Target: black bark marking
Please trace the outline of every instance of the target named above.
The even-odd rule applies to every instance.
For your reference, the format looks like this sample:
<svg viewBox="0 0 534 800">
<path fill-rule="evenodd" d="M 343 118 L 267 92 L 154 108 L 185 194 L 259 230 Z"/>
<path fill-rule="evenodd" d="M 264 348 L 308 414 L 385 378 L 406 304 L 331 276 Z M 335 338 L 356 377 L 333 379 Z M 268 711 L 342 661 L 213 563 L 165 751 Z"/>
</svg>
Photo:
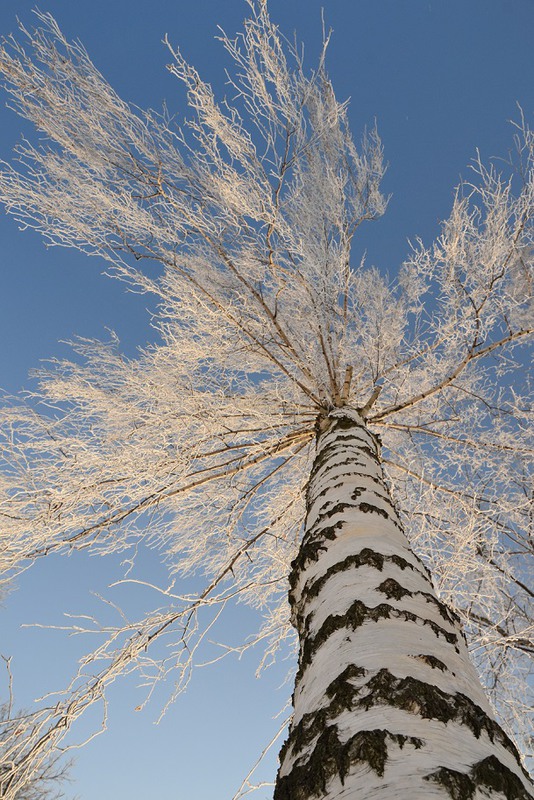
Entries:
<svg viewBox="0 0 534 800">
<path fill-rule="evenodd" d="M 445 663 L 436 657 L 432 655 L 426 654 L 419 654 L 417 655 L 412 655 L 411 657 L 418 660 L 422 661 L 433 669 L 440 669 L 442 672 L 449 671 Z"/>
<path fill-rule="evenodd" d="M 335 479 L 347 477 L 352 478 L 359 477 L 368 479 L 375 483 L 382 488 L 384 487 L 383 481 L 373 472 L 371 473 L 352 470 L 347 470 L 337 474 Z M 345 462 L 341 463 L 342 462 L 337 462 L 331 466 L 336 467 L 341 465 L 345 466 Z M 319 479 L 322 483 L 323 478 Z M 310 485 L 311 481 L 307 484 Z M 351 461 L 346 463 L 352 463 Z"/>
<path fill-rule="evenodd" d="M 370 504 L 366 502 L 361 502 L 357 507 L 361 512 L 366 513 L 372 513 L 377 514 L 387 519 L 390 519 L 388 513 L 383 509 L 374 505 Z"/>
<path fill-rule="evenodd" d="M 517 757 L 516 749 L 502 731 L 499 725 L 468 697 L 462 693 L 450 694 L 433 685 L 409 676 L 402 678 L 396 677 L 386 669 L 380 669 L 356 694 L 360 694 L 365 689 L 368 693 L 354 701 L 353 708 L 362 708 L 366 710 L 378 705 L 390 705 L 428 719 L 435 719 L 446 724 L 450 721 L 454 721 L 468 728 L 478 740 L 483 730 L 492 743 L 496 739 Z"/>
<path fill-rule="evenodd" d="M 302 647 L 299 667 L 296 678 L 297 683 L 301 678 L 304 671 L 311 662 L 316 652 L 327 639 L 338 630 L 347 629 L 354 631 L 367 621 L 377 622 L 383 619 L 395 618 L 404 620 L 408 622 L 420 623 L 430 627 L 434 634 L 438 637 L 442 636 L 448 643 L 456 646 L 458 639 L 456 634 L 446 630 L 431 620 L 426 619 L 404 609 L 397 609 L 383 602 L 375 607 L 369 607 L 359 600 L 355 600 L 344 615 L 330 615 L 325 620 L 314 637 L 308 637 L 304 639 Z"/>
<path fill-rule="evenodd" d="M 330 683 L 325 693 L 330 703 L 316 711 L 304 714 L 298 724 L 292 729 L 284 746 L 284 752 L 291 748 L 297 757 L 303 747 L 310 745 L 327 727 L 332 725 L 343 711 L 365 712 L 375 706 L 391 706 L 426 719 L 433 719 L 446 724 L 452 721 L 464 726 L 478 739 L 484 732 L 492 743 L 497 741 L 512 754 L 520 765 L 520 761 L 516 748 L 495 720 L 463 693 L 450 694 L 433 685 L 409 676 L 400 679 L 385 668 L 375 672 L 366 683 L 355 684 L 351 681 L 370 675 L 369 671 L 357 665 L 351 664 L 335 679 Z M 447 669 L 443 662 L 431 656 L 421 656 L 432 668 Z"/>
<path fill-rule="evenodd" d="M 326 792 L 329 781 L 338 776 L 343 785 L 350 768 L 357 763 L 366 762 L 378 776 L 383 776 L 388 754 L 388 742 L 396 743 L 401 749 L 407 743 L 418 749 L 423 745 L 423 741 L 415 737 L 391 733 L 386 730 L 377 729 L 359 732 L 344 743 L 340 742 L 336 728 L 332 726 L 323 730 L 311 754 L 305 763 L 296 763 L 289 774 L 278 778 L 273 800 L 307 800 L 312 797 L 318 797 Z"/>
<path fill-rule="evenodd" d="M 309 537 L 305 537 L 303 541 L 296 557 L 291 563 L 291 569 L 289 577 L 289 583 L 292 591 L 295 589 L 300 573 L 304 570 L 307 563 L 318 561 L 320 552 L 326 550 L 325 541 L 336 539 L 336 531 L 343 527 L 343 523 L 340 521 L 333 525 L 325 528 L 321 531 L 321 538 L 314 541 Z"/>
<path fill-rule="evenodd" d="M 337 434 L 334 438 L 318 450 L 311 472 L 310 483 L 328 462 L 338 453 L 348 456 L 348 460 L 334 462 L 331 467 L 350 463 L 361 466 L 365 466 L 365 462 L 361 462 L 361 455 L 364 454 L 380 465 L 380 459 L 376 445 L 372 447 L 361 438 L 352 434 L 347 435 Z M 336 425 L 331 431 L 329 435 L 341 426 Z M 366 432 L 372 440 L 372 435 L 368 430 Z"/>
<path fill-rule="evenodd" d="M 494 756 L 490 756 L 475 764 L 469 773 L 463 773 L 444 767 L 426 776 L 425 780 L 432 781 L 441 785 L 445 788 L 453 800 L 472 800 L 478 788 L 490 789 L 503 795 L 508 800 L 531 800 L 534 795 L 527 790 L 520 778 Z M 528 774 L 526 779 L 530 780 Z"/>
<path fill-rule="evenodd" d="M 390 577 L 382 582 L 377 588 L 378 591 L 386 595 L 387 599 L 393 598 L 397 600 L 402 599 L 405 595 L 413 596 L 414 593 L 403 587 L 394 579 Z"/>
<path fill-rule="evenodd" d="M 338 696 L 343 690 L 350 680 L 356 678 L 364 677 L 369 672 L 364 668 L 354 664 L 349 664 L 339 676 L 330 683 L 326 690 L 326 695 L 330 698 Z"/>
<path fill-rule="evenodd" d="M 331 577 L 336 574 L 354 568 L 358 568 L 362 566 L 369 566 L 382 572 L 384 563 L 391 563 L 397 566 L 402 570 L 409 569 L 416 572 L 428 583 L 428 578 L 411 563 L 397 554 L 385 555 L 368 548 L 364 548 L 359 553 L 350 555 L 333 565 L 321 576 L 303 588 L 300 599 L 297 603 L 295 591 L 298 575 L 292 573 L 290 577 L 291 588 L 289 594 L 290 605 L 300 607 L 309 600 L 317 596 Z M 292 564 L 296 564 L 296 559 Z"/>
<path fill-rule="evenodd" d="M 330 485 L 326 487 L 320 492 L 315 495 L 313 501 L 309 502 L 316 502 L 320 497 L 325 496 L 328 492 L 333 491 L 341 488 L 345 486 L 345 484 L 342 480 L 342 482 Z M 351 475 L 353 473 L 347 473 Z"/>
<path fill-rule="evenodd" d="M 390 498 L 385 494 L 364 486 L 354 487 L 349 497 L 353 500 L 357 500 L 361 495 L 365 493 L 374 495 L 385 504 L 390 507 L 396 516 L 397 513 L 396 509 Z M 348 485 L 344 482 L 327 486 L 327 487 L 314 496 L 313 500 L 310 499 L 310 506 L 315 505 L 320 498 L 328 494 L 333 493 L 338 489 L 344 488 Z M 335 501 L 328 500 L 319 506 L 316 512 L 318 520 L 328 507 L 330 505 L 335 505 Z M 377 482 L 380 487 L 383 488 L 381 483 Z M 317 524 L 317 520 L 313 526 L 314 528 Z M 349 477 L 355 477 L 351 473 Z"/>
<path fill-rule="evenodd" d="M 325 519 L 328 519 L 336 514 L 343 513 L 348 509 L 352 509 L 366 513 L 375 513 L 393 522 L 397 525 L 396 521 L 391 518 L 386 510 L 366 502 L 358 503 L 338 502 L 333 504 L 328 508 L 331 503 L 326 503 L 322 508 L 327 509 L 317 515 L 315 521 L 309 531 L 312 536 L 316 528 L 320 526 Z"/>
<path fill-rule="evenodd" d="M 365 677 L 368 671 L 362 667 L 352 664 L 345 668 L 341 674 L 330 683 L 326 690 L 326 695 L 330 700 L 330 704 L 316 711 L 304 714 L 298 724 L 291 729 L 290 734 L 284 746 L 287 750 L 290 746 L 297 755 L 304 746 L 311 743 L 331 722 L 335 720 L 342 711 L 353 709 L 354 699 L 359 690 L 351 683 L 351 679 Z"/>
<path fill-rule="evenodd" d="M 366 502 L 359 503 L 339 502 L 333 505 L 327 510 L 318 513 L 313 524 L 309 529 L 307 533 L 308 536 L 320 535 L 321 532 L 316 530 L 321 526 L 324 521 L 329 519 L 336 514 L 344 513 L 346 509 L 350 509 L 364 513 L 373 513 L 383 517 L 393 524 L 397 528 L 404 533 L 404 530 L 399 522 L 384 509 Z M 394 505 L 390 504 L 392 511 L 396 516 L 396 511 Z M 327 509 L 329 503 L 325 503 L 321 508 Z M 311 500 L 307 507 L 311 507 Z"/>
<path fill-rule="evenodd" d="M 346 502 L 338 502 L 333 505 L 330 509 L 317 517 L 313 527 L 318 527 L 324 519 L 329 518 L 334 515 L 340 513 L 344 513 L 346 509 L 357 509 L 358 505 Z"/>
<path fill-rule="evenodd" d="M 440 601 L 432 594 L 418 590 L 414 591 L 410 591 L 403 587 L 393 578 L 388 578 L 379 585 L 376 590 L 386 595 L 388 599 L 392 598 L 399 600 L 406 595 L 411 597 L 418 596 L 423 597 L 426 602 L 435 606 L 443 619 L 453 626 L 458 622 L 456 616 L 445 604 Z"/>
<path fill-rule="evenodd" d="M 349 464 L 353 464 L 356 466 L 365 466 L 366 462 L 359 455 L 362 451 L 361 447 L 348 448 L 344 442 L 335 441 L 328 444 L 317 452 L 310 474 L 310 483 L 317 478 L 318 473 L 322 471 L 324 467 L 328 469 Z M 341 456 L 343 460 L 336 460 L 335 455 Z"/>
</svg>

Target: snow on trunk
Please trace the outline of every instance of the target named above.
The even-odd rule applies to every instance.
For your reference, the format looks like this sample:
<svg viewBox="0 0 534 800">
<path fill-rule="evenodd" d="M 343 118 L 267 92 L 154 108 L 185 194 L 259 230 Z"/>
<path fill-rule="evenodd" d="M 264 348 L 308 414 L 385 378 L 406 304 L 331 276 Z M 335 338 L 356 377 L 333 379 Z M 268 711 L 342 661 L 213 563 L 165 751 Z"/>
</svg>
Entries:
<svg viewBox="0 0 534 800">
<path fill-rule="evenodd" d="M 274 800 L 306 800 L 310 798 L 364 800 L 451 798 L 458 800 L 532 797 L 529 779 L 521 768 L 515 748 L 495 720 L 469 656 L 460 626 L 451 611 L 437 599 L 428 571 L 411 549 L 384 482 L 378 442 L 357 412 L 340 408 L 330 415 L 327 428 L 319 435 L 316 456 L 308 488 L 306 530 L 300 551 L 292 566 L 290 598 L 293 622 L 300 636 L 300 654 L 294 694 L 294 717 L 282 753 Z"/>
</svg>

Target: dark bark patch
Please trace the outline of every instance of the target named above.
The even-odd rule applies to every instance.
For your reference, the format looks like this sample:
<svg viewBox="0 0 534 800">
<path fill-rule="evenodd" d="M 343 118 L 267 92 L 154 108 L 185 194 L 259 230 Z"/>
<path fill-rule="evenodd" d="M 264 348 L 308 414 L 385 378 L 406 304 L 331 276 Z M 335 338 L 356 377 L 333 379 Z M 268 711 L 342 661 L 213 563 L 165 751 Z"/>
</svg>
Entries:
<svg viewBox="0 0 534 800">
<path fill-rule="evenodd" d="M 400 585 L 394 578 L 388 578 L 381 583 L 377 588 L 378 591 L 386 595 L 388 599 L 395 598 L 393 599 L 399 600 L 408 595 L 412 597 L 413 593 Z"/>
<path fill-rule="evenodd" d="M 438 669 L 443 672 L 448 671 L 447 666 L 441 660 L 434 656 L 429 654 L 419 654 L 412 657 L 418 660 L 422 661 L 433 669 Z"/>
<path fill-rule="evenodd" d="M 380 463 L 377 446 L 372 447 L 365 443 L 360 436 L 354 435 L 355 424 L 350 420 L 350 428 L 353 432 L 346 435 L 338 432 L 334 438 L 318 450 L 311 472 L 312 480 L 328 461 L 334 457 L 338 453 L 342 455 L 348 454 L 349 458 L 348 461 L 336 462 L 331 466 L 335 466 L 345 463 L 351 463 L 364 465 L 361 461 L 361 455 L 364 454 L 376 463 Z M 332 429 L 330 433 L 335 430 L 340 431 L 349 429 L 349 427 L 343 427 L 337 423 Z M 365 429 L 366 433 L 373 442 L 374 440 L 373 435 Z"/>
<path fill-rule="evenodd" d="M 423 779 L 439 784 L 445 788 L 453 800 L 471 800 L 474 794 L 475 786 L 472 780 L 468 774 L 459 772 L 448 768 L 441 768 Z"/>
<path fill-rule="evenodd" d="M 328 783 L 334 778 L 340 778 L 342 785 L 352 766 L 358 763 L 367 763 L 377 775 L 383 776 L 388 754 L 388 743 L 392 742 L 403 748 L 406 743 L 420 749 L 424 742 L 417 738 L 378 729 L 358 732 L 345 743 L 340 742 L 336 727 L 330 726 L 322 731 L 311 754 L 305 763 L 296 762 L 289 774 L 278 778 L 273 800 L 305 800 L 323 795 L 327 790 Z"/>
<path fill-rule="evenodd" d="M 347 509 L 351 509 L 358 508 L 358 506 L 350 503 L 344 502 L 339 502 L 334 505 L 326 512 L 321 516 L 324 517 L 330 517 L 336 514 L 344 513 Z M 318 522 L 322 519 L 318 517 Z"/>
<path fill-rule="evenodd" d="M 358 568 L 362 566 L 369 566 L 376 569 L 381 573 L 385 563 L 391 563 L 396 565 L 402 570 L 408 569 L 415 570 L 416 568 L 408 561 L 402 557 L 395 554 L 389 555 L 385 555 L 375 551 L 370 548 L 364 548 L 358 553 L 349 555 L 342 560 L 333 565 L 320 577 L 315 580 L 307 587 L 302 591 L 302 597 L 307 600 L 317 596 L 328 581 L 335 574 L 354 568 Z M 421 576 L 426 580 L 426 576 Z"/>
<path fill-rule="evenodd" d="M 325 519 L 329 519 L 336 514 L 344 513 L 348 509 L 352 509 L 366 514 L 371 513 L 376 514 L 388 520 L 404 533 L 404 530 L 398 521 L 391 516 L 385 509 L 364 501 L 360 503 L 339 502 L 328 508 L 328 502 L 323 507 L 325 510 L 318 514 L 308 533 L 312 534 L 319 528 Z M 388 500 L 386 501 L 396 515 L 395 506 Z M 375 492 L 378 496 L 382 496 Z"/>
<path fill-rule="evenodd" d="M 377 491 L 366 486 L 358 486 L 351 491 L 350 498 L 356 501 L 362 494 L 366 493 L 374 495 L 380 500 L 387 505 L 396 513 L 395 507 L 391 499 L 386 493 Z M 346 486 L 346 482 L 342 482 L 329 485 L 320 492 L 314 495 L 313 502 L 310 498 L 310 503 L 316 503 L 320 498 Z M 321 516 L 332 502 L 331 500 L 321 505 L 317 512 L 317 519 Z M 353 473 L 348 473 L 347 477 L 351 478 L 360 477 L 359 473 L 356 477 Z M 382 488 L 382 484 L 377 481 L 376 483 Z"/>
<path fill-rule="evenodd" d="M 365 466 L 365 462 L 361 457 L 362 450 L 358 445 L 350 448 L 342 441 L 335 441 L 322 448 L 316 455 L 311 471 L 311 480 L 313 480 L 317 475 L 326 466 L 330 469 L 340 465 L 353 464 L 357 466 Z M 336 455 L 344 457 L 342 460 L 335 459 Z M 376 457 L 372 460 L 376 461 Z"/>
<path fill-rule="evenodd" d="M 321 536 L 318 540 L 313 540 L 309 537 L 305 537 L 303 541 L 296 557 L 291 563 L 291 570 L 289 576 L 289 583 L 292 591 L 294 590 L 300 574 L 305 568 L 308 563 L 315 562 L 319 559 L 320 552 L 326 550 L 325 543 L 326 540 L 334 540 L 336 537 L 336 531 L 343 527 L 343 523 L 340 521 L 333 525 L 325 528 L 321 531 Z"/>
<path fill-rule="evenodd" d="M 445 604 L 441 602 L 432 594 L 428 592 L 423 592 L 418 590 L 413 592 L 408 590 L 402 586 L 393 578 L 388 578 L 379 585 L 376 590 L 386 595 L 388 599 L 392 598 L 399 600 L 406 596 L 422 596 L 426 602 L 435 606 L 443 619 L 454 627 L 457 621 L 454 614 Z"/>
<path fill-rule="evenodd" d="M 501 794 L 508 800 L 531 800 L 534 795 L 527 790 L 520 778 L 494 756 L 490 756 L 474 765 L 469 773 L 463 773 L 443 767 L 424 778 L 442 785 L 447 791 L 453 800 L 472 800 L 477 789 L 490 789 Z"/>
<path fill-rule="evenodd" d="M 395 506 L 391 498 L 388 493 L 384 492 L 380 492 L 370 488 L 366 487 L 361 487 L 354 491 L 358 491 L 358 496 L 364 491 L 373 494 L 382 501 L 391 507 L 395 513 L 397 513 Z M 357 499 L 356 495 L 352 499 Z"/>
<path fill-rule="evenodd" d="M 375 473 L 375 471 L 371 472 L 364 472 L 357 470 L 351 469 L 338 472 L 335 477 L 335 481 L 341 478 L 356 478 L 356 477 L 368 479 L 382 488 L 384 488 L 384 483 Z M 350 459 L 348 462 L 336 462 L 332 467 L 346 466 L 346 464 L 353 463 Z M 311 481 L 307 484 L 310 485 Z M 320 479 L 322 482 L 323 478 Z M 361 466 L 366 466 L 362 464 Z"/>
<path fill-rule="evenodd" d="M 344 481 L 334 484 L 328 485 L 320 492 L 314 495 L 314 499 L 313 502 L 316 502 L 319 498 L 324 496 L 331 491 L 332 492 L 345 486 Z M 352 476 L 352 473 L 348 473 L 348 474 Z"/>
<path fill-rule="evenodd" d="M 379 507 L 373 505 L 366 502 L 361 502 L 357 507 L 361 512 L 366 513 L 373 513 L 388 519 L 389 517 L 388 513 L 383 509 Z"/>
<path fill-rule="evenodd" d="M 349 683 L 351 679 L 363 677 L 367 674 L 367 670 L 360 666 L 353 664 L 349 664 L 340 675 L 330 683 L 326 690 L 326 695 L 330 698 L 337 696 Z"/>
<path fill-rule="evenodd" d="M 322 732 L 334 723 L 342 712 L 365 712 L 376 706 L 391 706 L 426 719 L 432 719 L 446 724 L 452 721 L 464 726 L 478 739 L 484 732 L 492 743 L 497 741 L 512 754 L 520 765 L 520 761 L 516 748 L 497 723 L 469 698 L 462 693 L 449 694 L 436 686 L 409 676 L 399 678 L 384 668 L 375 672 L 366 683 L 353 683 L 354 679 L 364 678 L 370 673 L 361 666 L 350 664 L 330 683 L 325 693 L 330 702 L 316 711 L 305 714 L 291 730 L 284 747 L 284 753 L 290 748 L 297 757 L 301 750 L 320 738 Z M 433 668 L 446 669 L 444 663 L 431 656 L 422 656 Z M 476 766 L 482 776 L 482 767 Z"/>
<path fill-rule="evenodd" d="M 533 798 L 534 794 L 527 791 L 524 785 L 517 775 L 516 775 L 504 765 L 493 755 L 476 764 L 472 771 L 472 775 L 475 785 L 488 787 L 504 794 L 507 800 L 525 800 Z M 530 784 L 530 776 L 524 771 L 523 772 Z"/>
<path fill-rule="evenodd" d="M 343 513 L 348 509 L 356 509 L 359 507 L 355 504 L 344 502 L 339 502 L 321 513 L 317 515 L 316 519 L 312 527 L 308 531 L 307 533 L 309 537 L 322 536 L 323 532 L 321 528 L 322 523 L 326 520 L 328 520 L 333 516 L 337 514 Z"/>
<path fill-rule="evenodd" d="M 446 724 L 450 721 L 454 721 L 468 728 L 477 739 L 484 731 L 492 743 L 496 740 L 513 755 L 520 765 L 520 760 L 515 746 L 499 725 L 468 697 L 462 693 L 448 694 L 437 687 L 409 676 L 402 678 L 395 677 L 387 669 L 382 669 L 372 677 L 364 687 L 369 690 L 366 696 L 359 698 L 356 704 L 366 710 L 376 705 L 391 705 L 410 712 L 418 714 L 424 718 L 435 719 Z"/>
<path fill-rule="evenodd" d="M 367 672 L 364 668 L 354 664 L 349 664 L 341 674 L 330 683 L 326 690 L 326 696 L 331 700 L 329 704 L 315 711 L 303 715 L 298 724 L 292 728 L 284 747 L 291 747 L 295 753 L 299 753 L 301 749 L 309 744 L 331 723 L 345 710 L 352 710 L 354 706 L 354 699 L 360 690 L 352 684 L 351 680 L 367 676 Z"/>
<path fill-rule="evenodd" d="M 479 707 L 462 693 L 448 694 L 436 686 L 409 676 L 402 678 L 398 678 L 386 669 L 380 669 L 365 685 L 366 695 L 357 699 L 357 706 L 366 710 L 378 705 L 390 705 L 409 712 L 417 714 L 426 719 L 435 719 L 446 724 L 451 720 L 468 727 L 477 739 L 483 730 L 493 742 L 500 727 Z"/>
<path fill-rule="evenodd" d="M 332 425 L 332 429 L 347 430 L 351 430 L 358 429 L 363 427 L 363 425 L 360 425 L 352 419 L 348 416 L 340 416 L 334 418 L 334 424 Z"/>
<path fill-rule="evenodd" d="M 325 619 L 314 638 L 310 637 L 305 639 L 302 648 L 299 668 L 297 674 L 297 681 L 301 678 L 305 669 L 311 662 L 315 653 L 324 642 L 334 633 L 339 630 L 346 629 L 355 630 L 367 621 L 378 622 L 383 619 L 396 618 L 429 626 L 436 636 L 445 638 L 448 643 L 456 646 L 458 638 L 456 634 L 446 630 L 431 620 L 422 617 L 403 609 L 397 609 L 387 603 L 382 603 L 374 607 L 369 607 L 359 600 L 355 600 L 344 615 L 331 615 Z"/>
</svg>

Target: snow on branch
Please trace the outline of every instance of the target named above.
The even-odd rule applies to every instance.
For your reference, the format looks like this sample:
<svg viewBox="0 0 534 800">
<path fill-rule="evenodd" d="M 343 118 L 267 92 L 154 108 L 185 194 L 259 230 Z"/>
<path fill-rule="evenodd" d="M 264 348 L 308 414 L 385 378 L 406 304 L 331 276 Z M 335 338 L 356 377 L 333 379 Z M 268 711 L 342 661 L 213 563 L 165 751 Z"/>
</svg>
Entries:
<svg viewBox="0 0 534 800">
<path fill-rule="evenodd" d="M 36 228 L 50 244 L 73 247 L 106 260 L 114 273 L 160 300 L 155 325 L 162 341 L 127 360 L 116 342 L 76 341 L 73 361 L 53 362 L 38 374 L 38 387 L 29 398 L 4 399 L 1 412 L 0 566 L 7 581 L 47 555 L 85 549 L 103 556 L 121 551 L 131 566 L 138 546 L 158 547 L 170 581 L 160 590 L 168 604 L 142 619 L 101 630 L 102 644 L 86 659 L 64 698 L 37 718 L 29 742 L 14 758 L 8 800 L 85 709 L 105 696 L 105 688 L 120 675 L 137 668 L 149 684 L 173 669 L 179 690 L 186 685 L 213 612 L 238 598 L 259 609 L 266 619 L 255 640 L 264 644 L 267 662 L 290 634 L 286 581 L 302 532 L 304 493 L 314 452 L 317 420 L 346 405 L 381 436 L 386 475 L 415 547 L 431 567 L 441 594 L 463 619 L 479 669 L 508 729 L 524 742 L 527 657 L 533 647 L 526 558 L 532 555 L 532 501 L 529 391 L 526 348 L 532 333 L 533 175 L 534 137 L 525 124 L 517 131 L 520 162 L 501 175 L 475 159 L 472 184 L 460 187 L 439 239 L 431 246 L 418 242 L 394 279 L 355 261 L 350 249 L 360 225 L 379 217 L 388 205 L 379 188 L 384 169 L 380 138 L 371 128 L 356 147 L 349 131 L 345 104 L 337 101 L 321 54 L 318 68 L 308 73 L 297 48 L 285 41 L 268 16 L 266 4 L 250 2 L 251 16 L 239 38 L 220 37 L 235 65 L 229 79 L 236 99 L 219 103 L 211 87 L 169 42 L 170 72 L 186 85 L 190 118 L 181 129 L 167 113 L 143 112 L 119 99 L 79 44 L 67 41 L 50 15 L 38 13 L 39 27 L 0 47 L 0 72 L 12 106 L 39 134 L 18 146 L 13 164 L 0 165 L 0 199 L 22 227 Z M 194 576 L 202 587 L 191 595 L 175 589 L 183 576 Z M 167 654 L 159 648 L 164 632 L 170 643 Z"/>
</svg>

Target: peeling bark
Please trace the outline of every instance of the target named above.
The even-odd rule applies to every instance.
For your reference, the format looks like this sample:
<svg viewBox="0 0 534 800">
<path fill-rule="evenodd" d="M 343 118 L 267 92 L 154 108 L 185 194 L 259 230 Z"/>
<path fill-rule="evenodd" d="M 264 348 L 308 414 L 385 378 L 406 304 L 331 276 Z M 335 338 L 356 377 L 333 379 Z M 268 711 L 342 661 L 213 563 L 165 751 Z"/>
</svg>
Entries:
<svg viewBox="0 0 534 800">
<path fill-rule="evenodd" d="M 469 657 L 457 617 L 436 596 L 427 570 L 410 547 L 383 478 L 378 440 L 367 428 L 357 412 L 346 409 L 333 412 L 329 426 L 323 426 L 317 442 L 317 454 L 308 486 L 306 532 L 299 552 L 292 565 L 289 596 L 293 622 L 300 636 L 300 655 L 294 695 L 294 718 L 280 756 L 281 763 L 274 800 L 343 799 L 398 800 L 437 797 L 470 800 L 479 797 L 519 800 L 532 797 L 530 780 L 523 770 L 513 744 L 495 720 Z"/>
</svg>

